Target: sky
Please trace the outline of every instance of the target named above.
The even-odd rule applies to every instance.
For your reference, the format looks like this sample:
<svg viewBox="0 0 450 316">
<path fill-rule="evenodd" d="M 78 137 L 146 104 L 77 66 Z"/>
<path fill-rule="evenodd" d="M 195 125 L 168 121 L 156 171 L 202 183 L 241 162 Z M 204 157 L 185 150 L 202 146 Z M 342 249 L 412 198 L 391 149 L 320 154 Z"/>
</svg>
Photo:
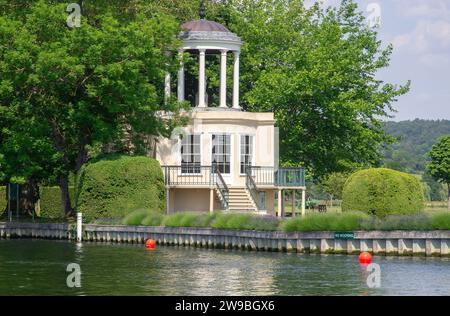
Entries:
<svg viewBox="0 0 450 316">
<path fill-rule="evenodd" d="M 399 97 L 398 101 L 393 104 L 397 112 L 392 114 L 394 121 L 421 119 L 450 119 L 450 0 L 353 0 L 358 4 L 360 9 L 367 18 L 369 24 L 373 17 L 379 17 L 379 37 L 385 46 L 392 42 L 394 48 L 389 67 L 379 72 L 378 78 L 386 82 L 402 85 L 411 79 L 411 88 L 409 93 Z M 322 0 L 324 6 L 331 5 L 338 5 L 341 0 Z M 315 1 L 306 1 L 307 5 Z"/>
</svg>

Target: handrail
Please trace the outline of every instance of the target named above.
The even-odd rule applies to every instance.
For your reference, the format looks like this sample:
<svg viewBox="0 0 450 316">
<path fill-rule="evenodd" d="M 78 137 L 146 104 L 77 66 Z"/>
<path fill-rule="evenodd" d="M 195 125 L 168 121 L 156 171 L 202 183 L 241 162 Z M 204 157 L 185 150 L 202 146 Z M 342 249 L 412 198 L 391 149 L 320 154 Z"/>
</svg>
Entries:
<svg viewBox="0 0 450 316">
<path fill-rule="evenodd" d="M 229 201 L 229 189 L 222 175 L 218 169 L 216 165 L 213 165 L 211 169 L 212 173 L 217 175 L 217 179 L 216 184 L 218 191 L 221 197 L 221 201 L 222 207 L 226 210 L 228 209 Z"/>
<path fill-rule="evenodd" d="M 176 166 L 163 166 L 164 172 L 165 184 L 169 186 L 206 186 L 210 187 L 218 185 L 215 182 L 220 181 L 226 185 L 222 175 L 216 177 L 213 165 L 206 166 L 202 165 L 181 165 Z M 247 166 L 245 173 L 246 178 L 248 169 L 250 177 L 256 186 L 294 187 L 305 186 L 305 172 L 303 168 L 297 168 L 293 167 L 287 168 L 276 168 L 268 166 Z M 228 190 L 228 186 L 222 186 L 222 188 Z"/>
<path fill-rule="evenodd" d="M 246 187 L 250 193 L 251 196 L 257 208 L 257 210 L 260 210 L 261 209 L 258 196 L 258 192 L 256 184 L 252 176 L 252 168 L 251 166 L 247 166 L 245 169 L 246 179 Z"/>
</svg>

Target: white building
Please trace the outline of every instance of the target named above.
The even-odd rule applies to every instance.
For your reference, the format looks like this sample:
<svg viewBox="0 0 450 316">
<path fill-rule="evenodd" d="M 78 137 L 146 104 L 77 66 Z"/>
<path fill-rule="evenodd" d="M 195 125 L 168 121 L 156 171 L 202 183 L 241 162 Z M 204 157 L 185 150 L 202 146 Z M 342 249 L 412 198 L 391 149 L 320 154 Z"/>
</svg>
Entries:
<svg viewBox="0 0 450 316">
<path fill-rule="evenodd" d="M 305 201 L 305 187 L 304 170 L 300 168 L 282 169 L 277 166 L 278 145 L 273 113 L 242 112 L 239 101 L 239 71 L 241 39 L 222 25 L 212 21 L 201 19 L 183 24 L 181 36 L 183 43 L 179 53 L 188 52 L 197 57 L 199 70 L 198 88 L 192 110 L 186 114 L 191 122 L 186 126 L 176 130 L 175 136 L 170 139 L 160 139 L 157 146 L 156 156 L 164 170 L 167 198 L 167 212 L 191 211 L 210 212 L 217 210 L 244 211 L 275 214 L 275 192 L 281 197 L 284 190 L 300 190 L 302 197 L 301 210 L 304 215 Z M 205 55 L 215 54 L 220 58 L 220 105 L 216 107 L 209 107 L 206 91 Z M 178 75 L 178 101 L 185 101 L 185 65 L 181 65 Z M 227 57 L 230 53 L 233 57 L 233 84 L 227 84 Z M 232 92 L 231 104 L 227 104 L 227 92 L 230 85 Z M 170 93 L 170 77 L 166 78 L 166 94 Z M 282 199 L 278 199 L 278 210 L 282 209 Z M 280 210 L 278 216 L 284 215 Z"/>
</svg>

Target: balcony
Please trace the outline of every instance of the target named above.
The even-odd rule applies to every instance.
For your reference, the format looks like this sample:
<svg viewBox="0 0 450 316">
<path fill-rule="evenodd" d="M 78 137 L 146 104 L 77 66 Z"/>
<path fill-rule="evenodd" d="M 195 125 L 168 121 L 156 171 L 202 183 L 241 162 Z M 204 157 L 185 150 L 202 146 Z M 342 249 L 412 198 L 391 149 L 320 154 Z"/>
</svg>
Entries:
<svg viewBox="0 0 450 316">
<path fill-rule="evenodd" d="M 217 175 L 213 170 L 213 166 L 205 166 L 197 165 L 195 166 L 163 166 L 166 186 L 176 186 L 209 187 L 216 186 L 217 182 Z M 257 187 L 281 187 L 286 188 L 301 187 L 305 187 L 305 173 L 303 168 L 280 168 L 256 166 L 251 166 L 249 171 L 252 176 L 254 182 Z"/>
</svg>

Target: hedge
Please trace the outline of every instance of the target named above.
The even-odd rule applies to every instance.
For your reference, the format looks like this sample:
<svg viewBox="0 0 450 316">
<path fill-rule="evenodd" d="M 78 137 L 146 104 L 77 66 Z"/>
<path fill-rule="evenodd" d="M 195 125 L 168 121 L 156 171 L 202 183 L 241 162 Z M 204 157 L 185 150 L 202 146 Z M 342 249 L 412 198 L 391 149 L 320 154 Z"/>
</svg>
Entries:
<svg viewBox="0 0 450 316">
<path fill-rule="evenodd" d="M 219 229 L 233 229 L 267 231 L 300 232 L 323 231 L 377 231 L 414 230 L 425 231 L 450 229 L 450 212 L 446 211 L 430 214 L 425 212 L 411 215 L 391 215 L 381 218 L 361 212 L 327 213 L 318 213 L 308 214 L 304 217 L 297 217 L 289 219 L 279 219 L 273 216 L 261 216 L 248 214 L 216 212 L 212 214 L 206 213 L 199 213 L 181 212 L 169 215 L 164 215 L 143 209 L 130 213 L 120 222 L 109 222 L 95 221 L 99 224 L 116 224 L 154 226 L 177 227 L 209 227 Z"/>
<path fill-rule="evenodd" d="M 120 218 L 125 216 L 133 211 L 140 209 L 149 209 L 160 212 L 165 209 L 165 190 L 163 172 L 157 160 L 141 156 L 109 155 L 95 160 L 83 166 L 77 178 L 77 188 L 76 207 L 78 211 L 83 213 L 86 220 L 90 221 L 101 218 Z"/>
<path fill-rule="evenodd" d="M 58 187 L 51 187 L 39 186 L 40 198 L 40 214 L 35 214 L 42 218 L 55 219 L 63 218 L 62 201 L 61 203 L 60 188 Z M 0 215 L 7 207 L 6 186 L 0 186 Z M 69 187 L 69 195 L 70 193 L 72 204 L 75 196 L 73 187 Z"/>
<path fill-rule="evenodd" d="M 7 206 L 6 191 L 6 187 L 4 186 L 0 186 L 0 216 L 4 210 L 5 210 Z"/>
<path fill-rule="evenodd" d="M 43 218 L 56 219 L 64 217 L 63 212 L 61 197 L 60 188 L 58 187 L 40 187 L 40 207 L 41 211 L 39 217 Z M 69 187 L 69 193 L 71 200 L 72 204 L 74 204 L 74 200 L 75 196 L 73 187 Z"/>
<path fill-rule="evenodd" d="M 351 175 L 344 185 L 342 207 L 342 211 L 360 211 L 380 217 L 384 217 L 391 214 L 413 214 L 418 212 L 424 208 L 424 200 L 422 188 L 419 180 L 412 175 L 398 171 L 384 168 L 373 168 L 371 169 L 361 170 Z"/>
</svg>

